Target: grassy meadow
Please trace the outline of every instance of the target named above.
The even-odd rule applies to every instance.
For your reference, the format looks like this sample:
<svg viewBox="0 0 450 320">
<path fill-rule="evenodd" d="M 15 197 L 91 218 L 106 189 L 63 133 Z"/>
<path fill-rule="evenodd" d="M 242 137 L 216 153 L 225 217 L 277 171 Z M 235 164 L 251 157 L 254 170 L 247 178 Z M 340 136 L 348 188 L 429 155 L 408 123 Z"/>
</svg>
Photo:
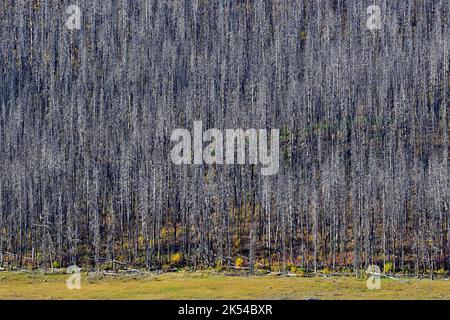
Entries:
<svg viewBox="0 0 450 320">
<path fill-rule="evenodd" d="M 65 284 L 68 274 L 48 274 L 29 272 L 0 272 L 0 299 L 450 299 L 450 281 L 443 279 L 434 280 L 428 279 L 396 279 L 382 278 L 380 289 L 368 290 L 366 284 L 366 279 L 360 278 L 339 276 L 291 277 L 272 275 L 251 276 L 201 272 L 182 272 L 158 274 L 126 275 L 118 276 L 82 273 L 81 282 L 81 289 L 68 290 Z"/>
</svg>

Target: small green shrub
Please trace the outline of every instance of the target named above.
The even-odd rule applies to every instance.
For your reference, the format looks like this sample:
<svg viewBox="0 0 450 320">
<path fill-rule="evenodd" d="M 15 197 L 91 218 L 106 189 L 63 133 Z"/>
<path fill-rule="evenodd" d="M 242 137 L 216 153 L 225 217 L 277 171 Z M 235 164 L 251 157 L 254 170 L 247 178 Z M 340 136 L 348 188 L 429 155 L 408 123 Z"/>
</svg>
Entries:
<svg viewBox="0 0 450 320">
<path fill-rule="evenodd" d="M 101 264 L 100 269 L 105 270 L 112 270 L 113 268 L 113 263 L 111 262 L 108 262 Z"/>
<path fill-rule="evenodd" d="M 307 270 L 305 268 L 301 267 L 297 267 L 296 273 L 301 276 L 305 276 L 307 274 Z"/>
<path fill-rule="evenodd" d="M 437 273 L 435 274 L 442 275 L 446 275 L 448 273 L 447 270 L 443 269 L 445 268 L 441 268 L 435 272 Z"/>
<path fill-rule="evenodd" d="M 297 267 L 295 265 L 291 265 L 290 268 L 290 272 L 293 273 L 297 273 Z"/>
<path fill-rule="evenodd" d="M 330 274 L 331 272 L 329 268 L 327 267 L 325 267 L 322 271 L 323 274 Z"/>
<path fill-rule="evenodd" d="M 384 273 L 390 273 L 394 271 L 394 269 L 393 271 L 394 267 L 393 262 L 386 262 L 384 266 Z"/>
</svg>

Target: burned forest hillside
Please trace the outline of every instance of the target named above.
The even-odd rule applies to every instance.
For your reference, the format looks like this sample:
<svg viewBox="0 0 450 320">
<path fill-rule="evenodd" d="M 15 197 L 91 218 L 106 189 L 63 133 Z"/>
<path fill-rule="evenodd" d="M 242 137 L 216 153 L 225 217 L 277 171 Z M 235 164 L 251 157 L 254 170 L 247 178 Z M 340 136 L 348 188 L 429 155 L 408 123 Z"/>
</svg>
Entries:
<svg viewBox="0 0 450 320">
<path fill-rule="evenodd" d="M 1 0 L 0 5 L 0 268 L 59 268 L 75 265 L 93 269 L 147 268 L 155 271 L 177 268 L 240 268 L 303 272 L 356 272 L 376 264 L 386 272 L 417 274 L 450 271 L 449 151 L 450 47 L 450 5 L 448 1 L 244 0 L 141 0 L 73 1 L 81 9 L 80 28 L 67 28 L 69 1 L 27 0 Z M 174 164 L 170 159 L 172 130 L 183 127 L 192 133 L 194 121 L 202 121 L 204 128 L 279 129 L 279 171 L 272 175 L 261 175 L 260 164 Z M 380 19 L 376 28 L 368 28 L 371 4 L 379 7 Z"/>
</svg>

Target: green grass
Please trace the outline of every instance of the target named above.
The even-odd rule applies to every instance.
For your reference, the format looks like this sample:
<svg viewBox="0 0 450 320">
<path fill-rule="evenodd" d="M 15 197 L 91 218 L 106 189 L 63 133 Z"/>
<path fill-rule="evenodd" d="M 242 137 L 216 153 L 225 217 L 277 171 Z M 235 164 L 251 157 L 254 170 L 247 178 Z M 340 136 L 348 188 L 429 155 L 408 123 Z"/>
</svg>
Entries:
<svg viewBox="0 0 450 320">
<path fill-rule="evenodd" d="M 314 299 L 450 299 L 450 281 L 443 280 L 415 279 L 408 279 L 404 281 L 388 279 L 382 279 L 380 290 L 368 290 L 366 284 L 366 280 L 352 277 L 287 277 L 266 275 L 262 276 L 228 276 L 224 274 L 203 273 L 191 272 L 168 273 L 159 275 L 151 274 L 140 276 L 122 276 L 118 277 L 106 276 L 99 278 L 94 278 L 90 275 L 82 273 L 81 290 L 68 290 L 65 281 L 68 275 L 64 274 L 46 275 L 38 273 L 0 272 L 0 299 Z"/>
</svg>

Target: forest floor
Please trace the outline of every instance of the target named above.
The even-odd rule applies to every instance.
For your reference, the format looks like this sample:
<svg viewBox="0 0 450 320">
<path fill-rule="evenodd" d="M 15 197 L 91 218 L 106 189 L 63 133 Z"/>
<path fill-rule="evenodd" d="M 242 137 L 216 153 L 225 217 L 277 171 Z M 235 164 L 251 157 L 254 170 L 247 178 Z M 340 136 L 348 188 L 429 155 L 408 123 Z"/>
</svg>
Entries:
<svg viewBox="0 0 450 320">
<path fill-rule="evenodd" d="M 405 278 L 401 279 L 382 278 L 380 289 L 368 290 L 365 279 L 340 276 L 292 277 L 268 275 L 260 276 L 231 275 L 200 272 L 184 272 L 157 274 L 148 274 L 128 276 L 110 276 L 81 273 L 81 288 L 70 290 L 66 287 L 67 274 L 46 274 L 34 272 L 0 272 L 0 299 L 450 299 L 450 281 L 443 279 L 438 280 Z"/>
</svg>

